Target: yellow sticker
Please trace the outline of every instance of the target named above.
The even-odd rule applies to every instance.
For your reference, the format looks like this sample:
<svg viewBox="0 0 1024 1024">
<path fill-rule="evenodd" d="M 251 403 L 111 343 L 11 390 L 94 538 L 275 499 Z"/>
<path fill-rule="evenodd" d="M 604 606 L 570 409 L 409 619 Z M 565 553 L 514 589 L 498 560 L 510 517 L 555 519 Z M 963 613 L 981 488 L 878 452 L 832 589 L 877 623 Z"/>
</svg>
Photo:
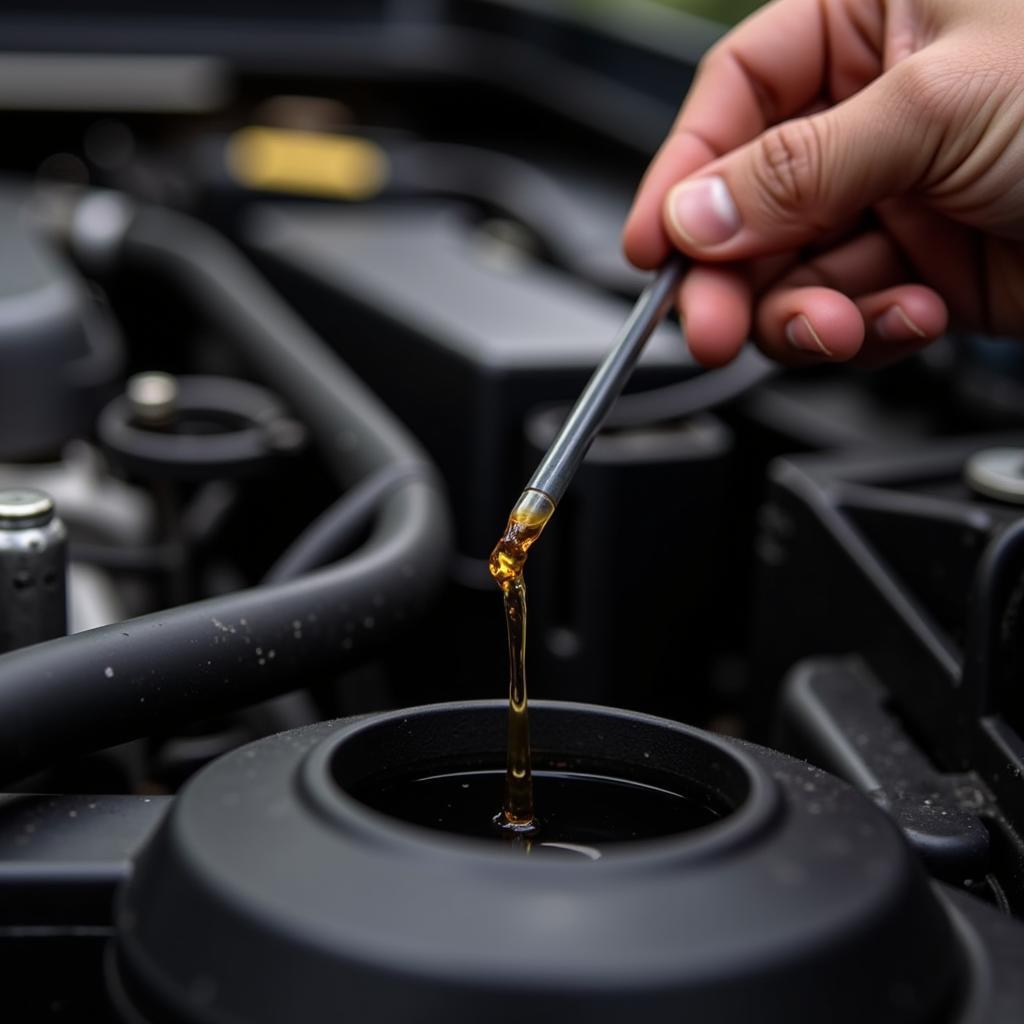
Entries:
<svg viewBox="0 0 1024 1024">
<path fill-rule="evenodd" d="M 228 142 L 226 156 L 227 169 L 238 183 L 249 189 L 356 201 L 369 199 L 380 193 L 387 183 L 389 168 L 387 155 L 379 146 L 368 140 L 358 137 L 266 127 L 247 127 L 234 133 Z"/>
</svg>

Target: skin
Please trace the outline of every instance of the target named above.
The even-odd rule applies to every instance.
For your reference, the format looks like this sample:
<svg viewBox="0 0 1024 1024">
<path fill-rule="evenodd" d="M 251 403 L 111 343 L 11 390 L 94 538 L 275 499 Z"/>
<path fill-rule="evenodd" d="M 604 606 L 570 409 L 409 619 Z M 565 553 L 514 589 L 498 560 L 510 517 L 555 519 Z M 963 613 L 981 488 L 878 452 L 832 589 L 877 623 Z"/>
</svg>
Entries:
<svg viewBox="0 0 1024 1024">
<path fill-rule="evenodd" d="M 692 354 L 707 367 L 725 364 L 751 336 L 767 354 L 791 366 L 849 361 L 872 366 L 904 356 L 940 336 L 949 322 L 999 335 L 1024 334 L 1024 0 L 775 0 L 724 37 L 706 56 L 673 128 L 642 180 L 623 235 L 626 254 L 641 269 L 659 266 L 674 245 L 698 261 L 681 286 L 678 303 Z"/>
</svg>

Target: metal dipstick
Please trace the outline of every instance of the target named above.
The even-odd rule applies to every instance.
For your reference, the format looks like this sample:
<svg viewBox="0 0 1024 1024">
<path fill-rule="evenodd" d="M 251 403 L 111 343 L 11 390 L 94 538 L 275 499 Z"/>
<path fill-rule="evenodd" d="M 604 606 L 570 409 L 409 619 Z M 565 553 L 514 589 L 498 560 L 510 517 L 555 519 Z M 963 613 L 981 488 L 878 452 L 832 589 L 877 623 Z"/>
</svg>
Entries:
<svg viewBox="0 0 1024 1024">
<path fill-rule="evenodd" d="M 543 492 L 557 506 L 612 406 L 628 380 L 647 340 L 668 311 L 687 265 L 687 260 L 679 253 L 670 257 L 642 293 L 621 330 L 612 348 L 595 371 L 574 405 L 554 441 L 527 484 L 526 490 Z"/>
</svg>

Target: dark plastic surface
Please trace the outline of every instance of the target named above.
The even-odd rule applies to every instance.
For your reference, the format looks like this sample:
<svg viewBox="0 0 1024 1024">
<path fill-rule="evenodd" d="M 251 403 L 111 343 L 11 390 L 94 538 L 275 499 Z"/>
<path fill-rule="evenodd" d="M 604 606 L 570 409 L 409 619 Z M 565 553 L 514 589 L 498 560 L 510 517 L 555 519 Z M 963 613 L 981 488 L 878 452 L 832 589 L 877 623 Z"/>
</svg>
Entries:
<svg viewBox="0 0 1024 1024">
<path fill-rule="evenodd" d="M 89 293 L 84 283 L 32 225 L 24 206 L 27 198 L 15 189 L 0 189 L 0 414 L 0 460 L 18 460 L 53 455 L 68 439 L 87 433 L 98 406 L 109 394 L 123 361 L 120 338 L 112 320 Z"/>
<path fill-rule="evenodd" d="M 786 681 L 781 704 L 781 748 L 799 755 L 853 783 L 891 814 L 933 875 L 955 884 L 981 889 L 992 866 L 992 838 L 983 821 L 998 818 L 998 809 L 980 779 L 967 773 L 941 773 L 934 768 L 887 706 L 887 693 L 858 659 L 810 659 L 796 666 Z"/>
<path fill-rule="evenodd" d="M 714 640 L 723 600 L 735 601 L 734 581 L 724 569 L 732 541 L 728 508 L 735 472 L 732 433 L 717 417 L 701 416 L 653 427 L 602 432 L 595 441 L 570 490 L 531 555 L 527 577 L 532 610 L 531 670 L 547 698 L 586 700 L 694 720 L 707 696 L 705 688 L 692 684 Z M 528 461 L 541 455 L 561 421 L 558 410 L 532 415 L 526 423 Z M 666 668 L 679 657 L 680 623 L 686 623 L 687 685 L 666 685 Z"/>
<path fill-rule="evenodd" d="M 0 953 L 4 1020 L 26 1024 L 72 1021 L 82 1024 L 108 1024 L 113 1018 L 102 983 L 102 951 L 111 942 L 114 893 L 130 871 L 130 859 L 169 807 L 172 798 L 166 796 L 5 794 L 0 797 Z"/>
<path fill-rule="evenodd" d="M 503 758 L 505 707 L 493 703 L 436 706 L 313 726 L 251 745 L 223 758 L 191 781 L 141 858 L 120 903 L 116 985 L 131 1009 L 125 1019 L 199 1022 L 370 1019 L 376 1022 L 522 1022 L 525 1006 L 531 1022 L 749 1022 L 831 1021 L 840 1024 L 954 1021 L 965 981 L 965 963 L 946 915 L 891 821 L 849 787 L 813 768 L 774 753 L 647 716 L 578 705 L 537 704 L 532 731 L 536 750 L 603 757 L 622 771 L 682 776 L 715 788 L 736 810 L 716 825 L 672 839 L 625 845 L 594 863 L 525 858 L 503 844 L 451 837 L 387 819 L 346 796 L 339 784 L 439 756 L 472 762 Z"/>
<path fill-rule="evenodd" d="M 140 797 L 124 795 L 48 795 L 0 794 L 0 929 L 62 931 L 110 925 L 114 889 L 129 875 L 129 861 L 172 803 L 169 796 Z"/>
<path fill-rule="evenodd" d="M 245 240 L 266 264 L 276 283 L 301 302 L 312 322 L 416 434 L 437 461 L 453 495 L 459 551 L 485 559 L 515 498 L 524 471 L 522 428 L 525 415 L 539 404 L 574 399 L 612 342 L 629 311 L 629 301 L 597 290 L 546 264 L 531 260 L 507 269 L 487 265 L 470 207 L 455 202 L 423 201 L 349 209 L 264 204 L 246 222 Z M 665 323 L 652 337 L 633 378 L 636 387 L 656 386 L 697 372 L 674 326 Z M 355 342 L 366 335 L 375 338 L 372 346 Z"/>
<path fill-rule="evenodd" d="M 1024 928 L 1021 923 L 963 893 L 944 887 L 936 887 L 952 917 L 962 946 L 965 950 L 970 964 L 971 982 L 964 997 L 960 1015 L 964 1024 L 1015 1024 L 1024 1012 L 1024 973 L 1019 969 L 1024 960 Z"/>
<path fill-rule="evenodd" d="M 889 707 L 939 774 L 974 773 L 1000 810 L 992 821 L 1005 853 L 997 872 L 1015 913 L 1024 907 L 1024 804 L 1020 784 L 1024 766 L 1024 709 L 1019 682 L 1024 656 L 1021 621 L 1024 568 L 1024 523 L 1017 508 L 973 497 L 963 480 L 964 463 L 978 449 L 1022 443 L 1020 434 L 956 439 L 876 451 L 795 458 L 775 463 L 757 545 L 759 568 L 753 652 L 757 688 L 767 725 L 784 675 L 800 660 L 855 653 L 886 692 Z M 943 821 L 925 821 L 931 813 L 923 795 L 910 793 L 899 814 L 916 820 L 916 829 L 942 832 Z M 978 832 L 965 849 L 951 853 L 954 861 L 985 845 Z"/>
<path fill-rule="evenodd" d="M 277 73 L 366 76 L 375 79 L 447 83 L 456 75 L 477 90 L 517 95 L 521 100 L 593 128 L 604 138 L 648 154 L 664 136 L 700 54 L 720 32 L 711 22 L 665 11 L 665 17 L 637 19 L 611 8 L 585 9 L 591 17 L 574 17 L 582 8 L 551 8 L 533 3 L 464 0 L 439 6 L 418 4 L 384 5 L 363 0 L 342 5 L 317 0 L 292 8 L 266 2 L 174 3 L 164 0 L 143 10 L 128 0 L 85 11 L 66 1 L 50 0 L 43 6 L 23 2 L 2 12 L 0 23 L 8 50 L 78 53 L 181 54 L 217 55 L 238 69 L 274 69 Z M 58 79 L 28 92 L 35 104 L 74 105 L 82 99 Z M 112 110 L 131 103 L 108 85 L 101 93 Z M 114 66 L 107 77 L 124 92 L 125 69 Z M 224 102 L 222 87 L 206 102 Z M 60 72 L 51 64 L 46 70 L 55 78 Z"/>
</svg>

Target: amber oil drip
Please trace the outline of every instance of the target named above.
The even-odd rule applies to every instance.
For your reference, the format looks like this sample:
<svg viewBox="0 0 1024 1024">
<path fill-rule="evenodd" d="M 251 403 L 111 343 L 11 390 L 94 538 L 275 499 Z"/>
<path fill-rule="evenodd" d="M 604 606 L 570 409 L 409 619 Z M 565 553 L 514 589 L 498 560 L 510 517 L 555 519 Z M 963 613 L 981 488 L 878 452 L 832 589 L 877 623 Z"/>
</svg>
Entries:
<svg viewBox="0 0 1024 1024">
<path fill-rule="evenodd" d="M 533 830 L 535 818 L 533 803 L 525 657 L 527 632 L 527 607 L 524 571 L 528 550 L 540 535 L 555 509 L 554 502 L 541 491 L 529 489 L 523 492 L 511 513 L 504 532 L 489 558 L 490 573 L 502 590 L 508 639 L 510 675 L 507 766 L 504 806 L 497 820 L 501 826 L 521 832 Z"/>
</svg>

